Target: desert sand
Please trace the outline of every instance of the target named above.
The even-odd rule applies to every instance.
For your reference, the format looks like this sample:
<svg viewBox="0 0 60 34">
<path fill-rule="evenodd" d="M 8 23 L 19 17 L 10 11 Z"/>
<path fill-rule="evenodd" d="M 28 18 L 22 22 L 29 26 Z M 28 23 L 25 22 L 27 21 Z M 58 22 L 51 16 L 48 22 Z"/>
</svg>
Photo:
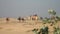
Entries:
<svg viewBox="0 0 60 34">
<path fill-rule="evenodd" d="M 41 21 L 42 20 L 35 21 L 29 20 L 23 21 L 25 22 L 20 22 L 15 18 L 10 18 L 10 21 L 8 22 L 6 22 L 5 18 L 0 18 L 0 34 L 35 34 L 31 31 L 35 28 L 37 29 L 38 27 L 38 29 L 42 27 L 43 25 Z M 50 24 L 46 23 L 48 24 L 44 24 L 49 27 L 49 34 L 53 34 L 53 29 L 54 31 L 53 27 L 55 26 L 50 26 Z M 59 22 L 55 25 L 57 26 L 59 23 Z"/>
</svg>

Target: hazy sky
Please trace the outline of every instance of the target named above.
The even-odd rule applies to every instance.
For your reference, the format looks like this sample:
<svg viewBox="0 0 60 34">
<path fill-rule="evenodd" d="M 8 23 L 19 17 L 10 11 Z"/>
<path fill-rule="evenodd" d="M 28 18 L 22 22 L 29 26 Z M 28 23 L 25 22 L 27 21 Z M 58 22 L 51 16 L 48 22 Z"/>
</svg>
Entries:
<svg viewBox="0 0 60 34">
<path fill-rule="evenodd" d="M 32 15 L 36 13 L 37 14 L 40 16 L 46 17 L 47 15 L 48 17 L 48 9 L 50 8 L 54 9 L 57 13 L 58 16 L 60 13 L 60 0 L 0 0 L 0 17 L 16 17 L 23 16 L 21 17 L 25 16 Z"/>
</svg>

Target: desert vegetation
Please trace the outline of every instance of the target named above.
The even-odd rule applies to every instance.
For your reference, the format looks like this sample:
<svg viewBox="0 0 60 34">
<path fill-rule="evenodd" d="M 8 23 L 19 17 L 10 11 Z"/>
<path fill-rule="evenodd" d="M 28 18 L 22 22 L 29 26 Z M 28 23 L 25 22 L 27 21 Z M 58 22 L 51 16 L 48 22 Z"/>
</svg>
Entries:
<svg viewBox="0 0 60 34">
<path fill-rule="evenodd" d="M 48 12 L 50 17 L 43 17 L 45 18 L 41 17 L 37 17 L 39 16 L 37 14 L 30 16 L 28 16 L 30 17 L 25 19 L 21 17 L 19 17 L 15 19 L 11 18 L 13 19 L 7 18 L 9 17 L 5 18 L 5 21 L 3 18 L 2 20 L 0 19 L 1 20 L 0 23 L 0 34 L 7 34 L 11 33 L 9 34 L 18 34 L 16 33 L 20 34 L 60 34 L 60 22 L 59 24 L 60 20 L 60 17 L 55 14 L 57 14 L 55 10 L 49 9 Z M 15 33 L 13 33 L 14 31 Z M 5 24 L 5 22 L 6 22 L 6 23 Z M 1 24 L 2 23 L 4 24 Z M 7 23 L 9 24 L 6 24 Z M 3 32 L 5 33 L 2 33 Z M 9 32 L 9 33 L 8 33 L 8 32 Z"/>
<path fill-rule="evenodd" d="M 60 34 L 60 28 L 57 26 L 56 28 L 55 26 L 58 22 L 59 20 L 60 22 L 60 17 L 58 16 L 56 16 L 56 14 L 55 10 L 48 10 L 48 12 L 50 16 L 50 18 L 45 17 L 44 20 L 41 16 L 40 18 L 43 22 L 42 21 L 43 25 L 48 23 L 52 25 L 49 26 L 53 26 L 54 25 L 54 33 L 52 34 Z M 44 34 L 49 34 L 48 28 L 49 30 L 49 28 L 45 26 L 39 29 L 40 31 L 38 33 L 38 29 L 34 29 L 33 32 L 36 34 L 41 34 L 39 33 Z"/>
</svg>

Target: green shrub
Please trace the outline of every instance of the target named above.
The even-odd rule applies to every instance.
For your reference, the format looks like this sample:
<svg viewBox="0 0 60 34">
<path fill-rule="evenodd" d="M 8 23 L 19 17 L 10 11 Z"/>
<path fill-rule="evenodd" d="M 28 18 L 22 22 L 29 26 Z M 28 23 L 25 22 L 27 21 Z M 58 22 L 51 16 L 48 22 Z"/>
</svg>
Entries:
<svg viewBox="0 0 60 34">
<path fill-rule="evenodd" d="M 55 34 L 60 34 L 60 28 L 58 27 L 56 28 L 55 26 L 54 30 L 55 28 L 54 33 Z"/>
</svg>

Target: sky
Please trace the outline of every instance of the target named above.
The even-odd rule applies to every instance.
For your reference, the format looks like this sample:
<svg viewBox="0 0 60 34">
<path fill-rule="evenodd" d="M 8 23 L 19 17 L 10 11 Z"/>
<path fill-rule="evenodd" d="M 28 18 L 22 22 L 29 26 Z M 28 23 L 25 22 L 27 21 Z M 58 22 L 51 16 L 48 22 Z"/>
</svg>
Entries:
<svg viewBox="0 0 60 34">
<path fill-rule="evenodd" d="M 44 17 L 48 16 L 47 17 L 49 16 L 48 11 L 49 7 L 50 8 L 56 11 L 58 13 L 56 14 L 60 16 L 60 0 L 0 0 L 0 17 L 17 17 L 21 16 L 22 17 L 31 16 L 29 15 L 37 14 L 39 16 Z"/>
</svg>

